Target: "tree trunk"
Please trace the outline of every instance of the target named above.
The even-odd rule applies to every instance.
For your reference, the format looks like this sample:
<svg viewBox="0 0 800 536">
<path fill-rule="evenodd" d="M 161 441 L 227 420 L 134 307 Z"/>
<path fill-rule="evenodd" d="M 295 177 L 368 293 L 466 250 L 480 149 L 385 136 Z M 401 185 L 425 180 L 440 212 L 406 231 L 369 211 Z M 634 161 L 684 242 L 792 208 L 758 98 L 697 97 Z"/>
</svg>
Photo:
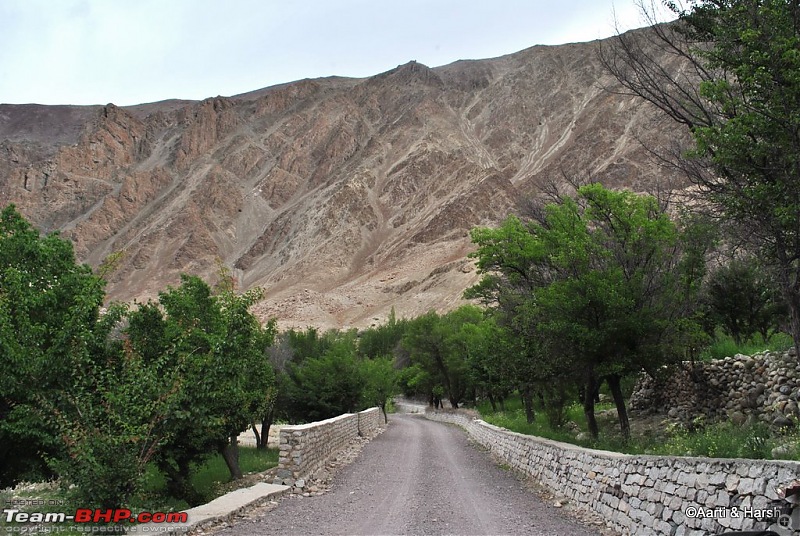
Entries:
<svg viewBox="0 0 800 536">
<path fill-rule="evenodd" d="M 380 404 L 380 408 L 383 414 L 384 418 L 385 424 L 388 424 L 388 418 L 386 410 L 386 402 L 384 402 Z"/>
<path fill-rule="evenodd" d="M 594 395 L 596 383 L 593 370 L 590 370 L 587 375 L 583 402 L 584 414 L 586 418 L 588 430 L 592 438 L 596 440 L 600 436 L 595 414 L 595 402 Z"/>
<path fill-rule="evenodd" d="M 495 413 L 497 412 L 497 408 L 495 400 L 491 392 L 491 390 L 487 395 L 490 402 L 492 408 L 492 412 Z"/>
<path fill-rule="evenodd" d="M 793 263 L 789 261 L 785 254 L 783 239 L 777 244 L 778 248 L 779 265 L 778 275 L 783 296 L 790 312 L 790 328 L 796 354 L 794 358 L 800 362 L 800 275 L 793 267 Z"/>
<path fill-rule="evenodd" d="M 224 459 L 230 473 L 232 480 L 237 480 L 243 477 L 239 464 L 239 456 L 237 436 L 232 435 L 229 442 L 220 450 L 220 452 Z"/>
<path fill-rule="evenodd" d="M 498 400 L 499 400 L 499 402 L 500 408 L 502 412 L 505 412 L 505 407 L 504 400 L 505 400 L 503 396 L 500 396 Z"/>
<path fill-rule="evenodd" d="M 792 292 L 787 301 L 790 309 L 790 319 L 791 335 L 793 339 L 795 351 L 795 359 L 800 362 L 800 296 L 798 296 L 796 292 Z"/>
<path fill-rule="evenodd" d="M 255 421 L 251 422 L 251 428 L 254 434 L 255 438 L 255 443 L 258 449 L 262 448 L 261 445 L 261 436 L 256 426 L 256 425 Z"/>
<path fill-rule="evenodd" d="M 630 437 L 630 426 L 624 398 L 621 389 L 621 379 L 619 375 L 612 375 L 607 377 L 607 381 L 613 397 L 616 406 L 621 432 L 626 442 Z"/>
<path fill-rule="evenodd" d="M 166 478 L 166 483 L 167 493 L 172 497 L 184 500 L 192 507 L 203 503 L 203 500 L 199 493 L 193 487 L 190 479 L 191 469 L 188 463 L 182 463 L 178 461 L 178 468 L 175 467 L 170 463 L 157 464 L 159 468 Z"/>
<path fill-rule="evenodd" d="M 264 450 L 268 448 L 269 434 L 270 429 L 274 419 L 275 411 L 272 407 L 267 414 L 262 420 L 261 427 L 261 442 L 256 444 L 259 450 Z"/>
<path fill-rule="evenodd" d="M 523 390 L 522 396 L 525 409 L 526 416 L 526 420 L 528 424 L 532 424 L 535 419 L 535 415 L 533 405 L 533 398 L 531 389 L 530 385 L 526 385 Z"/>
</svg>

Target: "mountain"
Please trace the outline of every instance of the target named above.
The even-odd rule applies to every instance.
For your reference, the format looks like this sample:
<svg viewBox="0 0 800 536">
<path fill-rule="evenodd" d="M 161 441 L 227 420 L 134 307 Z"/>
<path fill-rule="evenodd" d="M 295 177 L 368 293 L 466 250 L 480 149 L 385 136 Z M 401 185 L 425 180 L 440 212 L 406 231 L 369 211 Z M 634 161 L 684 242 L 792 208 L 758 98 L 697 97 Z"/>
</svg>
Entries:
<svg viewBox="0 0 800 536">
<path fill-rule="evenodd" d="M 364 326 L 384 320 L 393 305 L 401 317 L 419 314 L 431 309 L 446 310 L 460 304 L 462 291 L 477 280 L 468 233 L 473 226 L 496 224 L 546 182 L 592 177 L 609 186 L 643 191 L 678 179 L 656 165 L 639 139 L 652 146 L 666 145 L 677 135 L 674 128 L 653 128 L 648 108 L 633 98 L 619 94 L 617 84 L 601 67 L 596 42 L 549 47 L 539 46 L 500 58 L 459 62 L 432 69 L 414 61 L 366 79 L 330 78 L 299 81 L 232 97 L 214 97 L 199 102 L 175 100 L 129 107 L 0 105 L 0 206 L 12 202 L 43 231 L 59 230 L 74 242 L 78 258 L 95 266 L 114 251 L 125 253 L 107 288 L 112 299 L 143 300 L 178 282 L 181 271 L 213 279 L 220 261 L 232 269 L 240 287 L 264 286 L 268 297 L 256 307 L 262 317 L 277 316 L 282 326 Z"/>
</svg>

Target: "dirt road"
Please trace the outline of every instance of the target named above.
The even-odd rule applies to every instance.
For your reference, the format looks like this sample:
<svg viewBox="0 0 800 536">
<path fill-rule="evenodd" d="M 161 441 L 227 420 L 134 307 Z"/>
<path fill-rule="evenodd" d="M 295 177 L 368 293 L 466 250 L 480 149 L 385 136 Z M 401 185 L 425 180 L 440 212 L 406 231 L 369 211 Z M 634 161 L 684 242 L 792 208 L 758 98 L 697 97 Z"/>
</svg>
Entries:
<svg viewBox="0 0 800 536">
<path fill-rule="evenodd" d="M 470 445 L 464 432 L 456 427 L 426 420 L 422 416 L 393 415 L 388 429 L 364 447 L 358 459 L 337 476 L 332 490 L 322 496 L 306 498 L 286 498 L 274 509 L 253 520 L 238 522 L 216 535 L 308 534 L 333 535 L 424 534 L 479 535 L 510 534 L 552 536 L 598 536 L 597 532 L 568 519 L 563 511 L 544 503 L 507 472 L 494 464 L 487 454 Z"/>
</svg>

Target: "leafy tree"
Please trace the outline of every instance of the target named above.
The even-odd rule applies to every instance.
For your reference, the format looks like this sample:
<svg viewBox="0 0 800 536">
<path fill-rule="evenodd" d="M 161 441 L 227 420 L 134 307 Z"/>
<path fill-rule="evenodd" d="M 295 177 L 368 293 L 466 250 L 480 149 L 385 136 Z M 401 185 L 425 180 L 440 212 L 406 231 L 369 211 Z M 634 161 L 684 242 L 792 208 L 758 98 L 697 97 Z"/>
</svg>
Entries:
<svg viewBox="0 0 800 536">
<path fill-rule="evenodd" d="M 780 322 L 786 315 L 785 303 L 781 300 L 773 282 L 758 266 L 753 259 L 734 259 L 714 270 L 706 286 L 706 298 L 711 315 L 722 328 L 729 335 L 739 344 L 751 337 L 756 333 L 760 333 L 766 342 L 772 332 L 777 329 Z"/>
<path fill-rule="evenodd" d="M 685 6 L 672 2 L 666 3 L 680 18 L 675 24 L 656 26 L 648 33 L 631 33 L 619 36 L 614 47 L 607 47 L 601 55 L 609 70 L 629 92 L 648 101 L 669 118 L 687 128 L 694 142 L 688 158 L 677 161 L 698 187 L 703 200 L 710 202 L 722 215 L 742 230 L 739 234 L 774 272 L 791 314 L 791 331 L 800 359 L 800 217 L 800 113 L 800 4 L 783 0 L 696 0 Z"/>
<path fill-rule="evenodd" d="M 271 344 L 274 330 L 271 324 L 264 329 L 248 309 L 260 296 L 260 289 L 239 295 L 227 290 L 215 296 L 208 285 L 197 277 L 183 275 L 181 287 L 171 288 L 159 295 L 159 303 L 146 303 L 130 314 L 127 334 L 132 348 L 150 366 L 156 369 L 177 371 L 179 380 L 175 395 L 177 407 L 165 423 L 173 433 L 157 452 L 155 460 L 166 477 L 170 494 L 194 504 L 202 500 L 190 483 L 191 472 L 197 463 L 214 452 L 222 454 L 233 478 L 241 478 L 236 437 L 268 409 L 268 394 L 273 378 L 265 347 Z"/>
<path fill-rule="evenodd" d="M 321 356 L 307 358 L 301 362 L 288 364 L 288 380 L 285 384 L 287 393 L 286 412 L 291 422 L 303 422 L 319 420 L 333 417 L 343 413 L 353 412 L 361 407 L 363 381 L 360 368 L 356 356 L 355 334 L 340 334 L 330 333 L 325 336 L 327 348 Z"/>
<path fill-rule="evenodd" d="M 671 354 L 664 347 L 680 308 L 675 299 L 679 257 L 677 229 L 654 198 L 625 192 L 614 192 L 594 184 L 578 188 L 578 199 L 565 198 L 561 203 L 546 205 L 540 222 L 525 223 L 512 216 L 497 230 L 480 229 L 473 231 L 473 239 L 478 245 L 478 267 L 487 277 L 468 293 L 505 308 L 511 326 L 524 336 L 525 346 L 530 350 L 529 362 L 538 363 L 539 381 L 573 375 L 582 383 L 584 409 L 591 434 L 596 437 L 598 433 L 594 412 L 594 396 L 601 380 L 607 381 L 615 401 L 623 434 L 629 434 L 627 414 L 621 388 L 621 378 L 644 368 L 654 368 Z"/>
<path fill-rule="evenodd" d="M 328 350 L 332 342 L 338 335 L 332 332 L 326 336 L 313 327 L 309 327 L 304 331 L 299 331 L 291 329 L 287 332 L 290 345 L 293 351 L 293 359 L 297 362 L 301 362 L 309 358 L 319 358 Z"/>
<path fill-rule="evenodd" d="M 485 396 L 490 402 L 494 411 L 496 411 L 498 402 L 502 405 L 504 400 L 512 389 L 515 383 L 514 371 L 508 358 L 511 344 L 507 331 L 503 330 L 493 315 L 485 315 L 479 323 L 466 323 L 462 327 L 463 346 L 465 350 L 464 357 L 467 363 L 471 383 L 481 396 Z"/>
<path fill-rule="evenodd" d="M 115 335 L 125 308 L 113 305 L 101 316 L 104 283 L 88 266 L 76 264 L 71 244 L 54 234 L 43 237 L 10 205 L 0 215 L 0 359 L 4 372 L 0 385 L 0 446 L 3 462 L 0 466 L 4 483 L 11 484 L 21 477 L 41 477 L 45 459 L 64 484 L 76 483 L 71 493 L 86 506 L 112 508 L 123 506 L 138 491 L 145 466 L 167 435 L 161 426 L 172 407 L 170 391 L 173 386 L 171 374 L 162 375 L 147 366 Z"/>
<path fill-rule="evenodd" d="M 126 344 L 111 335 L 124 315 L 124 306 L 112 306 L 98 323 L 87 351 L 75 355 L 74 370 L 68 391 L 54 397 L 51 393 L 38 395 L 37 399 L 44 414 L 48 416 L 64 445 L 66 456 L 51 459 L 51 463 L 61 478 L 62 484 L 75 484 L 70 492 L 77 502 L 101 508 L 120 508 L 141 491 L 146 466 L 155 456 L 164 441 L 168 441 L 172 432 L 165 424 L 175 407 L 175 394 L 179 380 L 175 372 L 150 366 Z"/>
<path fill-rule="evenodd" d="M 458 408 L 466 396 L 471 387 L 469 368 L 465 359 L 467 334 L 463 329 L 466 324 L 480 323 L 483 314 L 475 307 L 463 307 L 442 316 L 433 311 L 409 321 L 401 344 L 409 354 L 412 364 L 417 364 L 420 370 L 426 373 L 417 378 L 418 382 L 423 379 L 428 390 L 427 395 L 432 405 L 443 396 L 447 397 L 452 407 Z"/>
<path fill-rule="evenodd" d="M 383 412 L 385 423 L 389 423 L 386 408 L 387 403 L 396 392 L 397 384 L 397 372 L 394 367 L 392 357 L 376 357 L 376 358 L 363 360 L 360 365 L 360 374 L 364 382 L 363 390 L 362 394 L 365 406 L 379 406 Z"/>
<path fill-rule="evenodd" d="M 386 323 L 376 327 L 371 327 L 363 331 L 359 335 L 358 350 L 360 355 L 369 358 L 373 358 L 390 355 L 394 352 L 401 340 L 404 334 L 407 322 L 403 319 L 397 320 L 394 308 L 393 307 Z"/>
<path fill-rule="evenodd" d="M 436 384 L 430 374 L 417 363 L 414 363 L 401 368 L 398 374 L 397 382 L 400 389 L 406 397 L 415 397 L 422 396 L 432 402 L 432 397 L 433 389 Z"/>
<path fill-rule="evenodd" d="M 74 348 L 79 348 L 96 319 L 103 297 L 103 281 L 92 274 L 88 267 L 76 264 L 71 244 L 54 233 L 43 238 L 11 205 L 0 213 L 0 364 L 4 372 L 0 377 L 0 452 L 4 461 L 0 466 L 0 484 L 12 484 L 21 478 L 43 476 L 49 473 L 44 458 L 63 456 L 63 448 L 44 415 L 35 410 L 39 405 L 35 398 L 39 393 L 68 391 L 72 370 Z"/>
</svg>

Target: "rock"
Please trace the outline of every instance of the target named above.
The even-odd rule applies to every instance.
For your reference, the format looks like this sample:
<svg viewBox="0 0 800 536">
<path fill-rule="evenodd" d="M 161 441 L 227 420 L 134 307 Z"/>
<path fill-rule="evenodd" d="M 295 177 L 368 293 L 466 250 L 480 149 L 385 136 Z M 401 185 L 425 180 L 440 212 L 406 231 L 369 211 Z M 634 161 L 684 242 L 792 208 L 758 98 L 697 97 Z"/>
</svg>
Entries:
<svg viewBox="0 0 800 536">
<path fill-rule="evenodd" d="M 772 424 L 774 427 L 781 428 L 789 428 L 794 427 L 794 421 L 791 419 L 781 415 L 779 415 L 773 419 Z"/>
<path fill-rule="evenodd" d="M 791 458 L 797 449 L 797 444 L 787 443 L 776 447 L 771 450 L 771 454 L 772 458 L 777 459 L 787 459 Z"/>
<path fill-rule="evenodd" d="M 740 411 L 735 411 L 730 414 L 729 418 L 732 423 L 737 426 L 742 426 L 746 420 L 746 416 Z"/>
<path fill-rule="evenodd" d="M 304 479 L 299 479 L 295 482 L 294 486 L 301 489 L 305 487 L 306 483 Z"/>
</svg>

